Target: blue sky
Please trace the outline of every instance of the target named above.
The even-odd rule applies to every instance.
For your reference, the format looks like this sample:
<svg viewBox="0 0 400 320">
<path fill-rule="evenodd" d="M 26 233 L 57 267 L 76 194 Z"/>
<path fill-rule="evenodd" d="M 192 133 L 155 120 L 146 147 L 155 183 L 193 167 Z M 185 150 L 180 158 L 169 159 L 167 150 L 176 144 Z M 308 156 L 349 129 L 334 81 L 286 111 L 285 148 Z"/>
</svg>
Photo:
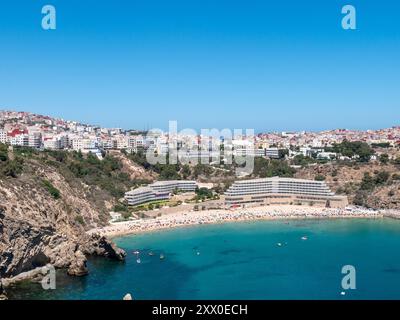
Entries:
<svg viewBox="0 0 400 320">
<path fill-rule="evenodd" d="M 198 0 L 87 1 L 65 0 L 61 1 L 1 0 L 0 8 L 0 109 L 23 110 L 108 126 L 143 129 L 157 127 L 166 129 L 170 120 L 177 120 L 180 128 L 253 128 L 259 131 L 290 130 L 318 130 L 340 127 L 362 129 L 386 127 L 400 124 L 400 5 L 398 1 L 380 0 L 344 1 L 332 0 L 272 1 Z M 57 30 L 45 31 L 41 28 L 41 7 L 47 4 L 53 4 L 57 10 Z M 342 30 L 341 25 L 341 7 L 346 4 L 353 4 L 357 10 L 357 30 Z"/>
</svg>

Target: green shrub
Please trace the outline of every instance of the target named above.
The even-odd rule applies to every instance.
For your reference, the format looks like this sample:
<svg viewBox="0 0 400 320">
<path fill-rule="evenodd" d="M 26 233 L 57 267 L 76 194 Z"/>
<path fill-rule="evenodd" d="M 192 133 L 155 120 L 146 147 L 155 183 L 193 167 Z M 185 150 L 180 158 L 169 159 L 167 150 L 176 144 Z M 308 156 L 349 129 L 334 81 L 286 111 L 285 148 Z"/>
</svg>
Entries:
<svg viewBox="0 0 400 320">
<path fill-rule="evenodd" d="M 128 220 L 131 216 L 132 218 L 132 213 L 128 212 L 122 212 L 121 215 L 124 220 Z"/>
<path fill-rule="evenodd" d="M 383 184 L 387 182 L 390 176 L 390 174 L 389 173 L 385 171 L 380 171 L 382 172 L 378 172 L 375 177 L 375 182 L 378 186 L 379 185 Z"/>
<path fill-rule="evenodd" d="M 315 176 L 314 180 L 319 181 L 324 181 L 326 179 L 325 176 L 324 176 L 320 174 L 319 174 Z"/>
<path fill-rule="evenodd" d="M 375 187 L 375 182 L 373 177 L 367 172 L 365 172 L 360 186 L 360 190 L 373 190 Z"/>
<path fill-rule="evenodd" d="M 389 162 L 389 158 L 388 154 L 383 154 L 379 157 L 379 161 L 383 164 L 387 164 Z"/>
<path fill-rule="evenodd" d="M 85 222 L 82 216 L 78 215 L 74 217 L 75 222 L 76 222 L 82 225 L 85 225 Z"/>
<path fill-rule="evenodd" d="M 8 161 L 8 149 L 7 145 L 0 143 L 0 162 L 1 160 L 3 162 Z"/>
<path fill-rule="evenodd" d="M 60 191 L 56 188 L 55 188 L 51 182 L 47 180 L 44 180 L 42 181 L 43 185 L 50 194 L 54 199 L 58 199 L 62 196 L 61 195 Z"/>
<path fill-rule="evenodd" d="M 114 207 L 113 211 L 116 212 L 125 212 L 127 211 L 127 207 L 126 205 L 121 203 L 117 203 Z"/>
<path fill-rule="evenodd" d="M 22 172 L 23 168 L 23 159 L 20 157 L 15 157 L 15 159 L 10 161 L 10 160 L 4 162 L 6 163 L 2 166 L 1 171 L 3 175 L 8 176 L 15 178 Z"/>
</svg>

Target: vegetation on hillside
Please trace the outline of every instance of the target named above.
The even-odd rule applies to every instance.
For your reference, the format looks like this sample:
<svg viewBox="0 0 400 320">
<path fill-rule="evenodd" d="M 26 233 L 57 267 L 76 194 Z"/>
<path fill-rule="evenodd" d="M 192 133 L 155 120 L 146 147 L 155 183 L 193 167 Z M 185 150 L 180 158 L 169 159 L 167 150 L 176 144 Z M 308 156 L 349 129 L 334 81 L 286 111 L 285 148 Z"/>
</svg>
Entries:
<svg viewBox="0 0 400 320">
<path fill-rule="evenodd" d="M 209 200 L 214 199 L 218 199 L 218 195 L 215 195 L 213 191 L 211 189 L 205 188 L 197 188 L 195 191 L 196 195 L 194 199 L 196 202 L 201 201 Z"/>
<path fill-rule="evenodd" d="M 13 159 L 10 158 L 8 154 L 8 146 L 4 144 L 0 143 L 0 175 L 8 177 L 16 178 L 22 171 L 23 167 L 23 162 L 24 162 L 22 157 L 18 155 L 14 155 Z"/>
<path fill-rule="evenodd" d="M 49 181 L 44 179 L 42 182 L 45 188 L 50 194 L 54 199 L 59 199 L 61 196 L 61 194 L 59 190 L 53 186 L 53 184 Z"/>
<path fill-rule="evenodd" d="M 384 143 L 372 143 L 371 146 L 373 148 L 387 148 L 391 147 L 391 144 L 387 142 L 382 142 Z"/>
<path fill-rule="evenodd" d="M 294 168 L 290 167 L 286 161 L 278 160 L 273 159 L 273 160 L 258 157 L 254 159 L 254 168 L 253 175 L 263 178 L 266 177 L 280 176 L 281 177 L 292 177 L 296 171 Z"/>
<path fill-rule="evenodd" d="M 333 147 L 326 147 L 324 151 L 339 153 L 344 156 L 350 158 L 357 157 L 359 162 L 368 162 L 373 154 L 374 154 L 374 150 L 365 142 L 357 141 L 352 142 L 345 140 L 343 142 L 338 144 L 334 144 Z"/>
<path fill-rule="evenodd" d="M 294 165 L 298 165 L 303 167 L 308 165 L 312 163 L 314 163 L 317 161 L 313 158 L 308 156 L 304 156 L 303 154 L 299 154 L 295 156 L 294 156 L 292 160 L 292 164 Z"/>
<path fill-rule="evenodd" d="M 68 183 L 77 185 L 81 181 L 90 186 L 96 187 L 107 192 L 116 199 L 121 198 L 128 189 L 145 181 L 140 180 L 132 180 L 127 173 L 123 172 L 121 161 L 112 156 L 107 155 L 101 160 L 95 155 L 90 153 L 84 156 L 81 152 L 75 152 L 47 150 L 40 152 L 31 148 L 17 147 L 13 147 L 11 154 L 6 145 L 0 143 L 0 175 L 17 178 L 25 169 L 29 167 L 29 163 L 35 163 L 47 165 L 53 167 L 62 174 Z M 60 198 L 61 194 L 47 178 L 42 181 L 43 187 L 56 199 Z"/>
</svg>

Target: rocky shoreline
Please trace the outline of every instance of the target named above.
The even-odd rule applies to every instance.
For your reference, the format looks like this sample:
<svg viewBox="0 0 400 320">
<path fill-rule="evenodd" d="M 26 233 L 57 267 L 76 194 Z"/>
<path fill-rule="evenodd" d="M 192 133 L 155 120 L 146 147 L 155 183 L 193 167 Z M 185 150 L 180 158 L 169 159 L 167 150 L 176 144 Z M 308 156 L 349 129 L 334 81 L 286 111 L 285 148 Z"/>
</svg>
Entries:
<svg viewBox="0 0 400 320">
<path fill-rule="evenodd" d="M 87 238 L 84 243 L 71 243 L 68 241 L 64 244 L 60 245 L 44 254 L 47 258 L 48 264 L 36 267 L 32 269 L 18 273 L 15 271 L 20 269 L 11 262 L 7 267 L 8 272 L 0 278 L 0 300 L 7 298 L 6 292 L 6 288 L 14 285 L 19 282 L 25 281 L 40 282 L 47 273 L 43 268 L 52 267 L 59 269 L 65 269 L 68 275 L 73 276 L 86 276 L 89 272 L 87 265 L 87 258 L 90 256 L 97 256 L 119 261 L 124 261 L 126 255 L 125 251 L 119 248 L 111 241 L 105 237 L 97 234 L 93 234 Z M 0 266 L 5 267 L 5 262 L 3 258 Z M 25 256 L 30 253 L 24 252 Z M 0 257 L 5 255 L 1 252 Z M 27 264 L 25 268 L 29 267 Z"/>
<path fill-rule="evenodd" d="M 27 280 L 40 281 L 44 276 L 42 269 L 45 265 L 50 265 L 57 269 L 65 269 L 68 275 L 75 276 L 83 276 L 88 274 L 87 261 L 87 257 L 92 256 L 98 256 L 120 261 L 125 259 L 126 254 L 123 250 L 118 248 L 115 244 L 104 236 L 97 234 L 88 235 L 82 229 L 80 233 L 66 235 L 50 225 L 44 226 L 35 226 L 25 221 L 17 220 L 5 215 L 4 211 L 0 210 L 0 228 L 1 240 L 4 245 L 4 249 L 0 251 L 0 298 L 6 299 L 6 288 L 18 282 Z"/>
</svg>

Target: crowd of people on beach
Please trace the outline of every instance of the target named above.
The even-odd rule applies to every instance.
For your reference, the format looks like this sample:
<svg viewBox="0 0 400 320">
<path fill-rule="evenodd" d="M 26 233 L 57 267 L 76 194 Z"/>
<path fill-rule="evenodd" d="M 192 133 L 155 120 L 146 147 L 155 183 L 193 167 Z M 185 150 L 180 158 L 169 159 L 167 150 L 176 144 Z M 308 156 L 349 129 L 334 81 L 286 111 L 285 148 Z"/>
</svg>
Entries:
<svg viewBox="0 0 400 320">
<path fill-rule="evenodd" d="M 269 206 L 267 207 L 262 207 L 244 208 L 232 210 L 216 209 L 204 211 L 193 211 L 189 212 L 185 211 L 166 215 L 152 219 L 141 219 L 117 223 L 113 223 L 109 226 L 92 230 L 88 233 L 97 233 L 107 236 L 114 236 L 133 233 L 147 232 L 164 229 L 168 229 L 183 226 L 220 223 L 225 222 L 260 220 L 285 219 L 325 218 L 377 218 L 382 217 L 382 212 L 363 208 L 330 208 L 312 207 L 280 206 Z"/>
</svg>

